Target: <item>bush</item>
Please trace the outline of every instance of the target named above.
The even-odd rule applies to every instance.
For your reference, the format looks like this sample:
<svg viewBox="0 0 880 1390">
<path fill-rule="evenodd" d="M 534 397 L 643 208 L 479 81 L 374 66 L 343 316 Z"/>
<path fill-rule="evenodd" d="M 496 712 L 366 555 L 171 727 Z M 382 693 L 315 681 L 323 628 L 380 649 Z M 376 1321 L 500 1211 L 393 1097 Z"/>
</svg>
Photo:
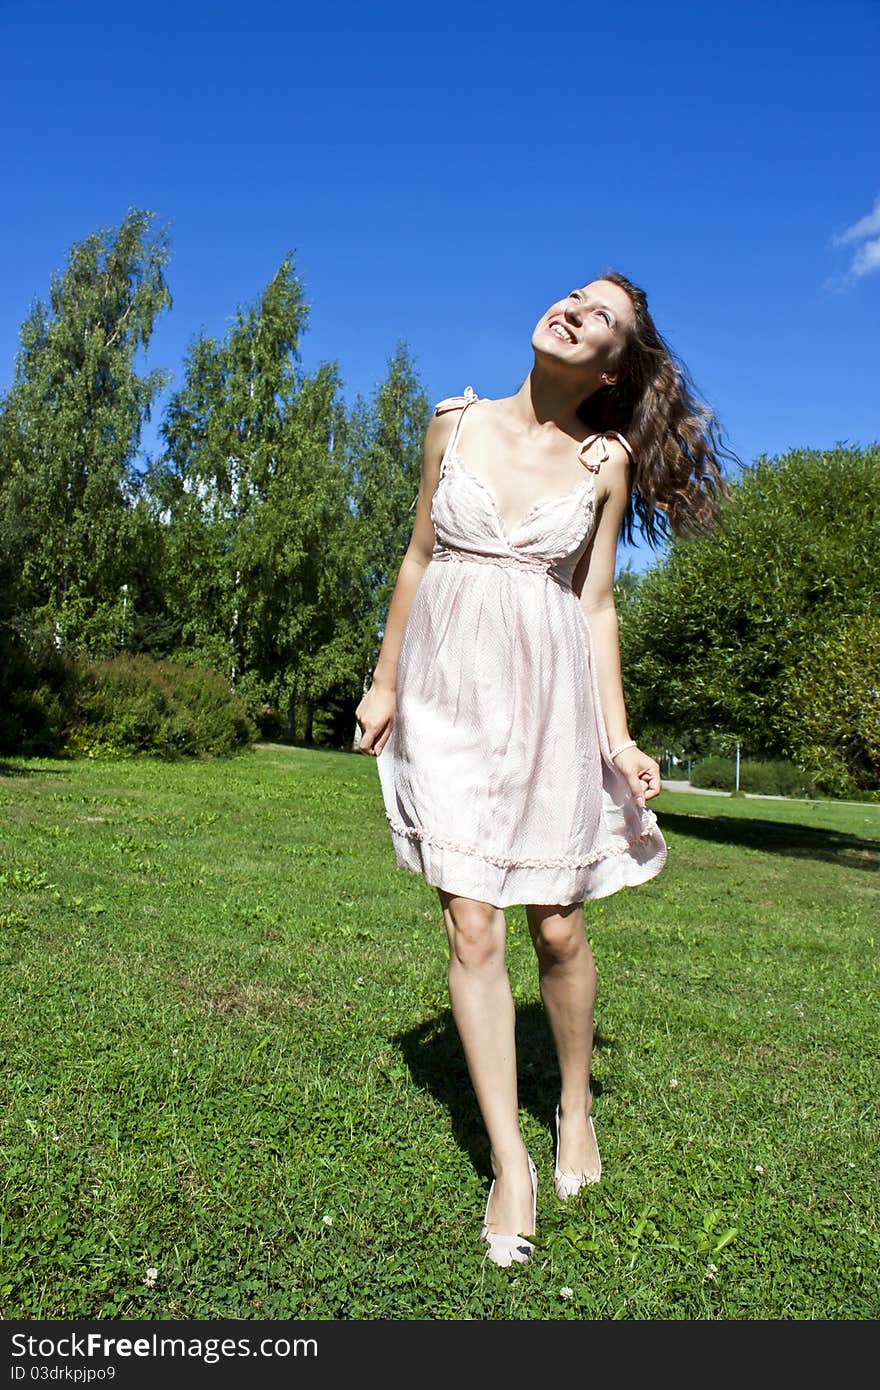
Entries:
<svg viewBox="0 0 880 1390">
<path fill-rule="evenodd" d="M 735 764 L 729 760 L 718 756 L 711 756 L 693 764 L 690 780 L 691 785 L 700 788 L 706 788 L 733 791 L 735 783 Z"/>
<path fill-rule="evenodd" d="M 784 760 L 740 759 L 740 792 L 745 793 L 799 797 L 811 796 L 814 791 L 809 778 L 800 768 Z M 703 758 L 693 769 L 691 779 L 692 785 L 703 788 L 715 788 L 733 793 L 735 787 L 736 775 L 735 761 L 718 756 Z"/>
<path fill-rule="evenodd" d="M 257 732 L 242 703 L 220 675 L 210 670 L 126 653 L 101 663 L 74 657 L 48 646 L 32 653 L 17 645 L 8 648 L 0 677 L 0 751 L 33 756 L 128 756 L 140 752 L 168 758 L 201 755 L 222 755 L 252 744 Z"/>
<path fill-rule="evenodd" d="M 763 760 L 746 759 L 741 762 L 740 786 L 743 791 L 751 793 L 795 797 L 810 797 L 814 790 L 807 774 L 794 764 L 783 759 Z"/>
<path fill-rule="evenodd" d="M 32 651 L 27 650 L 22 642 L 14 640 L 4 646 L 0 658 L 0 751 L 28 756 L 51 756 L 58 751 L 63 741 L 65 728 L 74 701 L 78 675 L 77 664 L 50 644 Z"/>
<path fill-rule="evenodd" d="M 241 702 L 217 672 L 171 662 L 159 662 L 145 656 L 124 654 L 107 661 L 81 664 L 72 715 L 60 750 L 74 756 L 127 756 L 141 752 L 168 758 L 206 754 L 221 755 L 252 744 L 257 733 Z"/>
</svg>

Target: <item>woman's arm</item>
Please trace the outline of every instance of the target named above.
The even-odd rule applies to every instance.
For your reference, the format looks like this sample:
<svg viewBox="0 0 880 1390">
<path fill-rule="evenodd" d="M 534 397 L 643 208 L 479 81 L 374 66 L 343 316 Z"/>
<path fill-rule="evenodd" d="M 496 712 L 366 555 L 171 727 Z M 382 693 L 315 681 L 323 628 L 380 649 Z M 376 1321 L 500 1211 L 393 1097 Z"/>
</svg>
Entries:
<svg viewBox="0 0 880 1390">
<path fill-rule="evenodd" d="M 452 410 L 431 417 L 425 434 L 422 471 L 411 538 L 401 563 L 387 614 L 383 638 L 370 689 L 365 694 L 356 710 L 356 718 L 363 732 L 358 751 L 378 755 L 390 736 L 395 704 L 398 658 L 405 628 L 414 598 L 432 554 L 435 536 L 430 514 L 432 500 L 438 484 L 442 458 L 457 416 Z"/>
<path fill-rule="evenodd" d="M 592 542 L 576 568 L 572 585 L 585 612 L 591 633 L 600 698 L 609 744 L 612 749 L 630 740 L 622 681 L 618 622 L 613 590 L 617 543 L 629 496 L 629 460 L 625 448 L 614 440 L 606 440 L 612 457 L 604 461 L 603 471 L 606 487 Z M 614 763 L 627 779 L 640 806 L 661 790 L 659 764 L 635 746 L 619 754 Z"/>
</svg>

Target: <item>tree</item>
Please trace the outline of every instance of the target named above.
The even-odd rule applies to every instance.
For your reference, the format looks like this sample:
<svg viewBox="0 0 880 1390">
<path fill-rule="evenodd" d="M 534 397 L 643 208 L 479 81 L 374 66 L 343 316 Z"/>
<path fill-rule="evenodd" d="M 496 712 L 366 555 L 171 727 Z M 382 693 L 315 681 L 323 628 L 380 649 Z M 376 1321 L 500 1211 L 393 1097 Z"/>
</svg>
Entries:
<svg viewBox="0 0 880 1390">
<path fill-rule="evenodd" d="M 623 611 L 636 601 L 638 592 L 639 575 L 632 570 L 630 562 L 628 560 L 626 565 L 616 573 L 613 587 L 615 606 L 619 618 Z"/>
<path fill-rule="evenodd" d="M 880 789 L 880 613 L 865 615 L 816 633 L 808 651 L 790 672 L 783 691 L 780 711 L 787 733 L 786 751 L 792 751 L 814 782 L 830 794 L 845 797 L 855 792 Z"/>
<path fill-rule="evenodd" d="M 253 661 L 276 705 L 285 712 L 288 737 L 297 737 L 296 710 L 303 711 L 302 737 L 311 743 L 318 711 L 329 722 L 335 742 L 354 721 L 354 709 L 362 694 L 365 674 L 375 662 L 391 592 L 412 527 L 412 507 L 419 483 L 423 441 L 429 409 L 405 344 L 399 343 L 371 405 L 358 396 L 349 418 L 344 413 L 336 364 L 325 364 L 311 380 L 302 383 L 288 421 L 283 464 L 276 473 L 267 504 L 248 532 L 244 566 L 254 607 L 252 629 L 259 637 Z"/>
<path fill-rule="evenodd" d="M 365 603 L 355 521 L 350 505 L 351 475 L 345 449 L 345 414 L 337 365 L 323 363 L 313 377 L 303 379 L 287 418 L 280 455 L 264 501 L 242 529 L 237 551 L 248 637 L 245 656 L 252 695 L 283 712 L 289 737 L 297 737 L 296 709 L 304 710 L 303 736 L 308 743 L 314 739 L 314 720 L 318 705 L 356 683 L 360 662 L 358 654 L 359 614 Z"/>
<path fill-rule="evenodd" d="M 419 383 L 411 355 L 405 342 L 399 341 L 371 405 L 367 408 L 360 397 L 356 400 L 354 418 L 357 441 L 354 474 L 354 506 L 357 517 L 363 565 L 371 599 L 365 617 L 364 642 L 365 663 L 360 688 L 377 660 L 389 605 L 403 556 L 410 539 L 414 522 L 414 508 L 420 482 L 425 434 L 431 413 L 430 403 Z"/>
<path fill-rule="evenodd" d="M 337 363 L 323 363 L 312 377 L 298 371 L 300 338 L 308 318 L 301 287 L 288 256 L 254 308 L 238 312 L 234 326 L 223 343 L 200 335 L 187 355 L 185 383 L 170 401 L 162 433 L 167 449 L 150 474 L 149 484 L 157 514 L 163 519 L 168 612 L 180 614 L 180 644 L 188 656 L 227 674 L 256 718 L 268 706 L 283 713 L 289 736 L 295 737 L 297 709 L 303 707 L 305 740 L 313 740 L 315 714 L 321 702 L 350 696 L 364 662 L 363 614 L 370 604 L 352 501 L 354 470 Z"/>
<path fill-rule="evenodd" d="M 865 449 L 840 445 L 829 451 L 794 450 L 774 461 L 763 455 L 735 482 L 715 533 L 707 538 L 673 541 L 665 560 L 640 578 L 635 604 L 625 606 L 621 621 L 621 653 L 631 723 L 666 737 L 707 737 L 714 731 L 734 732 L 766 755 L 790 755 L 803 763 L 807 744 L 804 718 L 796 715 L 793 698 L 810 703 L 809 671 L 825 661 L 823 650 L 829 637 L 880 615 L 880 450 L 876 444 Z M 859 786 L 880 785 L 880 769 L 863 767 L 852 772 Z"/>
<path fill-rule="evenodd" d="M 255 305 L 236 312 L 234 324 L 223 342 L 199 334 L 186 357 L 184 386 L 172 396 L 160 431 L 166 450 L 149 471 L 149 491 L 166 527 L 167 606 L 180 615 L 180 645 L 190 658 L 215 668 L 236 684 L 247 670 L 247 653 L 254 639 L 247 629 L 249 608 L 241 571 L 241 541 L 268 497 L 289 439 L 288 420 L 296 393 L 300 340 L 309 316 L 301 285 L 288 255 Z"/>
<path fill-rule="evenodd" d="M 100 230 L 72 247 L 66 271 L 52 277 L 49 307 L 38 301 L 22 328 L 14 381 L 0 408 L 0 510 L 17 581 L 13 624 L 35 644 L 47 639 L 66 649 L 81 649 L 92 655 L 108 655 L 119 645 L 125 584 L 136 586 L 138 473 L 134 462 L 142 423 L 167 379 L 161 370 L 141 376 L 133 369 L 135 352 L 148 346 L 157 315 L 172 302 L 163 272 L 169 256 L 166 233 L 150 234 L 151 213 L 131 208 L 118 230 Z"/>
</svg>

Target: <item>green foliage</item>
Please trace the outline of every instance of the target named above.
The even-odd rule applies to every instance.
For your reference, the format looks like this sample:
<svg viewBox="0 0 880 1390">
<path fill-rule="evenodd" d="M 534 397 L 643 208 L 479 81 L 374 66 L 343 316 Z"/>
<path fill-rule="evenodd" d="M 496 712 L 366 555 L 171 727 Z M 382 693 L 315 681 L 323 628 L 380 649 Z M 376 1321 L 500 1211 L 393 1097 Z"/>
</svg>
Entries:
<svg viewBox="0 0 880 1390">
<path fill-rule="evenodd" d="M 151 753 L 167 758 L 198 755 L 225 755 L 252 743 L 256 732 L 241 702 L 218 673 L 170 662 L 158 662 L 142 655 L 122 655 L 105 662 L 90 663 L 81 667 L 75 707 L 64 743 L 64 751 L 75 756 L 129 756 L 136 753 Z"/>
<path fill-rule="evenodd" d="M 880 792 L 880 614 L 864 614 L 838 627 L 824 626 L 813 634 L 808 650 L 790 672 L 781 696 L 781 714 L 787 725 L 788 742 L 813 778 L 829 794 L 843 797 Z"/>
<path fill-rule="evenodd" d="M 75 660 L 51 644 L 41 644 L 34 650 L 28 649 L 22 641 L 7 634 L 0 664 L 0 751 L 32 755 L 57 753 L 62 747 L 70 710 L 74 706 L 79 669 Z"/>
<path fill-rule="evenodd" d="M 735 765 L 720 756 L 714 755 L 696 762 L 691 769 L 690 781 L 692 785 L 701 788 L 709 788 L 727 791 L 733 791 L 735 784 Z"/>
<path fill-rule="evenodd" d="M 356 399 L 354 416 L 356 433 L 355 482 L 353 500 L 358 526 L 358 541 L 362 568 L 368 584 L 369 602 L 364 633 L 365 647 L 361 680 L 376 663 L 388 609 L 401 562 L 412 533 L 416 500 L 423 462 L 424 437 L 431 414 L 430 403 L 418 383 L 408 348 L 400 341 L 389 365 L 388 373 L 369 408 L 360 396 Z"/>
<path fill-rule="evenodd" d="M 208 754 L 223 755 L 249 745 L 257 734 L 242 704 L 223 679 L 214 672 L 172 662 L 158 662 L 142 655 L 123 654 L 106 662 L 93 662 L 46 645 L 37 655 L 18 646 L 15 661 L 0 668 L 0 752 L 79 756 L 127 756 L 137 753 L 150 753 L 169 758 Z"/>
<path fill-rule="evenodd" d="M 782 759 L 772 760 L 762 760 L 742 759 L 740 766 L 740 786 L 743 791 L 759 794 L 795 797 L 808 797 L 814 794 L 814 789 L 809 778 L 802 769 Z"/>
<path fill-rule="evenodd" d="M 390 595 L 409 534 L 429 408 L 405 344 L 399 343 L 374 400 L 346 413 L 337 363 L 322 364 L 312 376 L 301 371 L 300 343 L 309 317 L 302 284 L 288 255 L 254 304 L 238 310 L 222 342 L 199 334 L 186 358 L 183 383 L 170 399 L 161 429 L 165 450 L 142 474 L 134 464 L 140 428 L 167 376 L 158 371 L 141 378 L 133 371 L 133 353 L 148 346 L 155 318 L 171 301 L 163 273 L 168 254 L 165 235 L 149 238 L 150 214 L 133 210 L 113 235 L 103 229 L 72 249 L 65 274 L 52 280 L 50 309 L 38 302 L 22 331 L 15 381 L 0 410 L 0 662 L 9 667 L 56 646 L 69 655 L 108 659 L 122 651 L 209 667 L 236 687 L 252 719 L 271 732 L 348 742 L 365 675 L 374 665 Z M 64 709 L 32 673 L 12 692 L 3 737 L 33 751 L 54 740 Z"/>
<path fill-rule="evenodd" d="M 169 252 L 165 233 L 149 236 L 150 213 L 131 209 L 119 229 L 98 231 L 72 248 L 64 274 L 52 277 L 49 309 L 39 300 L 22 328 L 14 380 L 0 411 L 0 532 L 16 581 L 10 616 L 16 631 L 37 645 L 41 638 L 93 655 L 109 656 L 118 646 L 125 619 L 125 583 L 134 590 L 141 534 L 135 510 L 138 486 L 135 458 L 141 426 L 168 377 L 160 370 L 140 377 L 134 369 L 135 354 L 148 345 L 156 318 L 172 301 L 163 275 Z"/>
<path fill-rule="evenodd" d="M 814 794 L 810 781 L 801 769 L 784 760 L 764 760 L 741 758 L 740 763 L 740 790 L 744 793 L 792 797 L 805 797 Z M 736 782 L 736 763 L 719 755 L 712 755 L 698 761 L 693 767 L 690 779 L 692 785 L 701 788 L 711 788 L 733 792 Z"/>
<path fill-rule="evenodd" d="M 624 567 L 616 572 L 613 587 L 615 607 L 619 617 L 628 608 L 637 601 L 639 581 L 639 574 L 633 570 L 629 561 Z"/>
<path fill-rule="evenodd" d="M 313 724 L 316 706 L 338 688 L 358 691 L 361 668 L 359 627 L 366 604 L 364 577 L 357 546 L 357 520 L 351 509 L 352 478 L 341 398 L 341 382 L 335 367 L 322 366 L 314 376 L 303 380 L 291 409 L 283 455 L 269 485 L 264 503 L 241 532 L 237 553 L 242 585 L 247 598 L 248 631 L 244 652 L 245 670 L 265 701 L 295 730 L 297 705 L 304 704 L 306 725 Z"/>
<path fill-rule="evenodd" d="M 200 334 L 185 357 L 183 385 L 171 396 L 161 430 L 166 452 L 148 471 L 147 484 L 154 507 L 163 520 L 161 569 L 165 579 L 164 610 L 179 617 L 179 649 L 235 681 L 248 669 L 247 649 L 253 621 L 250 610 L 255 597 L 242 574 L 242 537 L 251 530 L 267 498 L 274 476 L 284 463 L 289 442 L 289 421 L 296 392 L 300 342 L 308 317 L 302 285 L 288 255 L 254 305 L 238 310 L 223 342 Z"/>
<path fill-rule="evenodd" d="M 850 654 L 843 658 L 859 692 L 866 693 L 865 677 L 857 672 L 858 635 L 873 630 L 880 613 L 880 447 L 839 447 L 827 452 L 795 450 L 772 462 L 764 456 L 732 486 L 732 497 L 713 536 L 673 543 L 664 561 L 641 577 L 634 597 L 621 611 L 621 654 L 630 723 L 645 739 L 653 733 L 671 743 L 680 738 L 700 744 L 714 731 L 728 730 L 769 756 L 786 756 L 805 768 L 821 790 L 877 787 L 880 774 L 875 729 L 855 698 L 835 698 L 835 634 L 850 630 L 852 639 L 840 639 Z M 817 729 L 826 730 L 838 752 L 827 755 Z M 813 723 L 816 702 L 826 713 Z"/>
<path fill-rule="evenodd" d="M 211 667 L 233 679 L 253 718 L 295 731 L 297 709 L 304 710 L 306 738 L 313 736 L 317 706 L 344 693 L 355 708 L 374 642 L 372 594 L 364 553 L 366 529 L 356 510 L 358 449 L 365 446 L 346 418 L 337 364 L 322 364 L 312 377 L 299 371 L 299 342 L 308 317 L 301 288 L 288 257 L 255 306 L 240 312 L 224 342 L 199 337 L 187 357 L 184 386 L 172 397 L 162 430 L 167 451 L 149 472 L 149 488 L 156 515 L 162 518 L 161 569 L 167 583 L 163 609 L 179 621 L 178 654 Z"/>
</svg>

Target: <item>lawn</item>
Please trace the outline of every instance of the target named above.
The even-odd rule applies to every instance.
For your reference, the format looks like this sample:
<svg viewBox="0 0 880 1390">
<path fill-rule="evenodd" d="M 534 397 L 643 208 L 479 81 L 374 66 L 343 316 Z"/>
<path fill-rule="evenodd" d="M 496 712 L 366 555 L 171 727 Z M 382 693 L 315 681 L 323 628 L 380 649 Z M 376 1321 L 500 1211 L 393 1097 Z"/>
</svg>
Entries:
<svg viewBox="0 0 880 1390">
<path fill-rule="evenodd" d="M 6 1319 L 876 1319 L 879 1314 L 877 1021 L 880 807 L 697 796 L 666 790 L 653 802 L 669 845 L 668 866 L 653 882 L 585 907 L 599 974 L 594 1094 L 604 1180 L 563 1209 L 553 1194 L 553 1119 L 558 1077 L 522 908 L 508 909 L 510 970 L 517 1007 L 522 1126 L 539 1170 L 538 1247 L 528 1266 L 497 1270 L 477 1240 L 489 1181 L 486 1145 L 447 1000 L 445 938 L 436 890 L 395 866 L 373 759 L 357 754 L 264 746 L 232 759 L 184 764 L 6 759 L 1 765 L 0 933 L 4 1086 L 0 1141 L 0 1315 Z"/>
</svg>

